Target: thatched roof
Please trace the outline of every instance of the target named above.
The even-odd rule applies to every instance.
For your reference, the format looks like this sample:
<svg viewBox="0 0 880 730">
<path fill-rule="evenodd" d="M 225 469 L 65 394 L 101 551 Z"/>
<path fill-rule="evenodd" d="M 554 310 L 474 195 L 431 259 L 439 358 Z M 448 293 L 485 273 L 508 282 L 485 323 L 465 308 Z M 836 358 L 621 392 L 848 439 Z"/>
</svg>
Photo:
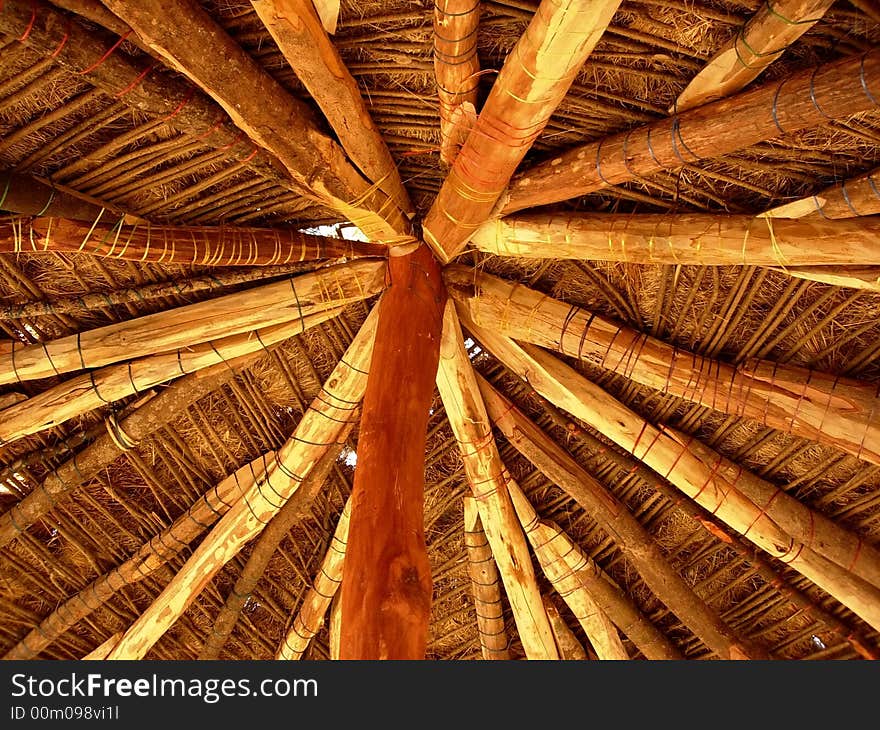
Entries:
<svg viewBox="0 0 880 730">
<path fill-rule="evenodd" d="M 130 260 L 72 250 L 33 251 L 28 235 L 49 235 L 33 218 L 52 216 L 61 199 L 86 200 L 105 211 L 103 223 L 143 220 L 156 225 L 250 227 L 352 234 L 351 219 L 306 190 L 225 110 L 104 6 L 87 0 L 6 0 L 0 11 L 0 208 L 7 233 L 24 226 L 16 248 L 0 255 L 0 359 L 14 353 L 0 392 L 7 424 L 42 392 L 101 367 L 81 360 L 64 369 L 51 349 L 51 370 L 33 378 L 20 375 L 15 353 L 103 327 L 301 275 L 362 256 L 364 272 L 382 249 L 352 246 L 344 257 L 250 267 Z M 189 528 L 168 539 L 167 529 L 210 490 L 262 455 L 282 448 L 363 324 L 379 291 L 347 298 L 340 313 L 194 374 L 174 373 L 151 387 L 100 399 L 75 416 L 0 445 L 0 504 L 6 532 L 0 555 L 0 654 L 80 659 L 129 626 L 155 601 L 209 531 Z M 743 367 L 755 358 L 777 364 L 860 381 L 876 395 L 880 377 L 880 268 L 862 270 L 863 289 L 827 276 L 786 265 L 655 263 L 500 255 L 468 247 L 454 259 L 458 277 L 494 275 L 712 361 Z M 770 554 L 673 485 L 669 470 L 648 463 L 637 440 L 634 457 L 592 422 L 555 405 L 462 321 L 472 366 L 620 503 L 657 545 L 660 555 L 740 644 L 779 659 L 877 657 L 880 653 L 880 629 L 797 569 L 799 556 Z M 699 214 L 755 216 L 872 171 L 880 158 L 880 76 L 864 63 L 880 38 L 880 13 L 870 0 L 837 0 L 745 90 L 781 82 L 811 69 L 861 57 L 852 88 L 863 87 L 868 101 L 854 114 L 846 99 L 812 98 L 822 120 L 786 133 L 764 133 L 756 144 L 682 157 L 682 162 L 566 197 L 528 213 Z M 753 0 L 624 0 L 518 169 L 531 170 L 568 150 L 662 121 L 688 83 L 764 4 Z M 797 409 L 791 427 L 701 401 L 698 393 L 662 392 L 622 369 L 562 346 L 555 355 L 654 427 L 664 425 L 695 438 L 809 508 L 810 521 L 822 515 L 868 551 L 880 541 L 880 469 L 866 439 L 880 412 L 863 413 L 863 431 L 842 440 L 799 431 Z M 417 237 L 450 168 L 441 162 L 440 108 L 434 62 L 433 2 L 343 2 L 332 41 L 355 80 L 415 208 L 413 231 Z M 434 392 L 426 449 L 424 522 L 433 582 L 427 658 L 479 659 L 502 627 L 513 659 L 526 655 L 504 586 L 497 615 L 484 583 L 499 580 L 472 568 L 484 559 L 464 499 L 473 493 L 440 392 Z M 312 500 L 287 516 L 290 526 L 270 549 L 219 656 L 226 659 L 273 658 L 317 582 L 352 485 L 359 435 L 355 425 Z M 669 645 L 669 653 L 697 660 L 719 655 L 653 591 L 617 533 L 518 450 L 499 422 L 494 434 L 501 458 L 541 521 L 557 526 Z M 212 0 L 195 4 L 285 90 L 312 110 L 317 129 L 336 135 L 248 1 Z M 258 546 L 256 537 L 223 567 L 146 655 L 158 659 L 196 658 L 216 630 L 215 621 Z M 478 110 L 539 4 L 529 0 L 480 1 Z M 593 642 L 531 542 L 538 587 L 589 657 L 615 652 L 615 626 L 592 624 Z M 90 605 L 44 641 L 46 619 L 77 594 Z M 113 571 L 149 544 L 166 557 L 149 570 Z M 330 657 L 330 610 L 303 657 Z M 646 658 L 637 641 L 611 616 L 628 657 Z M 31 494 L 47 508 L 22 525 L 18 508 Z M 234 77 L 242 68 L 206 48 L 205 58 Z M 80 593 L 108 574 L 112 588 Z M 294 144 L 308 144 L 296 126 L 284 130 Z M 498 326 L 492 335 L 522 336 Z M 843 572 L 852 577 L 859 554 Z M 699 137 L 711 147 L 711 127 Z M 163 348 L 186 353 L 186 343 Z M 757 505 L 756 522 L 770 509 Z"/>
</svg>

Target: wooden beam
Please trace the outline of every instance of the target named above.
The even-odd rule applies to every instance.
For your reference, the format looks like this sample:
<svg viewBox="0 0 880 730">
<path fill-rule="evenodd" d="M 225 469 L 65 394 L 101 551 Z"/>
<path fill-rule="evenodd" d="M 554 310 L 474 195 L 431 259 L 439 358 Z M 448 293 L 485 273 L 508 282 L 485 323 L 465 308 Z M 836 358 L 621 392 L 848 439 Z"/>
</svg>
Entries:
<svg viewBox="0 0 880 730">
<path fill-rule="evenodd" d="M 440 270 L 429 248 L 422 243 L 413 253 L 391 256 L 388 261 L 389 284 L 378 306 L 378 323 L 358 438 L 358 461 L 355 470 L 346 575 L 342 588 L 340 659 L 424 659 L 427 643 L 432 587 L 424 530 L 425 453 L 428 421 L 437 368 L 445 293 Z"/>
<path fill-rule="evenodd" d="M 560 302 L 522 285 L 509 283 L 468 267 L 450 266 L 443 272 L 450 294 L 474 324 L 506 336 L 537 344 L 610 370 L 641 384 L 730 415 L 749 418 L 776 429 L 827 444 L 875 464 L 880 464 L 880 399 L 875 385 L 795 366 L 756 359 L 733 365 L 685 351 L 642 333 L 615 324 L 589 311 Z"/>
<path fill-rule="evenodd" d="M 439 100 L 440 132 L 440 161 L 447 166 L 453 163 L 465 138 L 472 128 L 475 118 L 468 119 L 464 125 L 458 124 L 462 116 L 461 106 L 465 105 L 476 114 L 480 64 L 477 50 L 478 28 L 481 8 L 480 0 L 440 0 L 434 3 L 433 30 L 433 48 L 434 70 Z"/>
<path fill-rule="evenodd" d="M 786 49 L 819 21 L 833 4 L 833 0 L 777 0 L 772 3 L 764 3 L 757 11 L 739 30 L 733 38 L 720 49 L 679 95 L 669 113 L 678 113 L 728 96 L 739 91 L 760 75 L 770 64 L 777 60 Z"/>
<path fill-rule="evenodd" d="M 745 654 L 758 658 L 766 656 L 760 647 L 745 644 L 693 590 L 671 565 L 651 535 L 618 499 L 561 448 L 486 380 L 479 378 L 479 384 L 487 410 L 493 422 L 509 442 L 549 479 L 574 499 L 600 526 L 603 531 L 612 537 L 623 555 L 630 561 L 649 588 L 702 642 L 720 657 L 727 659 Z M 658 641 L 658 633 L 640 630 L 641 636 L 630 636 L 647 657 L 659 659 L 679 658 L 675 649 L 668 643 Z M 472 334 L 491 352 L 496 343 L 490 333 L 464 322 Z"/>
<path fill-rule="evenodd" d="M 55 467 L 28 495 L 0 515 L 0 549 L 17 536 L 60 504 L 75 490 L 88 483 L 120 456 L 126 445 L 137 444 L 181 413 L 200 398 L 212 392 L 237 375 L 237 369 L 259 357 L 256 355 L 238 362 L 221 364 L 181 378 L 164 388 L 158 393 L 134 405 L 132 409 L 119 415 L 115 423 L 81 450 Z M 125 434 L 125 439 L 110 434 L 109 428 L 115 428 Z"/>
<path fill-rule="evenodd" d="M 385 261 L 365 260 L 330 267 L 296 277 L 117 323 L 42 343 L 22 346 L 12 341 L 0 351 L 0 384 L 48 377 L 77 370 L 96 367 L 250 331 L 254 329 L 283 323 L 365 299 L 382 291 L 386 268 Z"/>
<path fill-rule="evenodd" d="M 842 219 L 865 216 L 870 216 L 880 213 L 880 168 L 876 168 L 866 173 L 834 184 L 813 195 L 790 202 L 767 211 L 764 216 L 776 218 Z"/>
<path fill-rule="evenodd" d="M 29 398 L 0 409 L 0 440 L 9 443 L 29 435 L 53 428 L 92 410 L 101 408 L 127 397 L 147 392 L 153 387 L 217 364 L 224 364 L 284 341 L 339 315 L 344 309 L 338 308 L 317 313 L 286 323 L 185 347 L 175 350 L 106 366 L 65 380 Z"/>
<path fill-rule="evenodd" d="M 265 572 L 272 557 L 276 552 L 281 542 L 296 524 L 310 513 L 310 508 L 316 496 L 323 488 L 343 447 L 343 443 L 337 443 L 323 454 L 300 486 L 270 522 L 256 542 L 241 573 L 216 617 L 211 630 L 197 657 L 201 660 L 217 659 L 223 647 L 238 621 L 242 610 Z M 351 429 L 350 424 L 339 435 L 340 442 L 346 438 Z"/>
<path fill-rule="evenodd" d="M 817 218 L 792 220 L 740 215 L 694 214 L 536 214 L 515 215 L 490 221 L 479 228 L 470 240 L 475 248 L 492 254 L 527 258 L 600 260 L 619 262 L 716 266 L 745 265 L 781 267 L 844 264 L 880 264 L 880 218 L 834 221 Z"/>
<path fill-rule="evenodd" d="M 130 261 L 203 266 L 259 266 L 282 265 L 294 262 L 325 259 L 355 258 L 386 255 L 388 249 L 379 245 L 311 235 L 288 229 L 157 225 L 146 222 L 128 224 L 123 220 L 114 220 L 100 210 L 87 222 L 60 217 L 13 218 L 0 220 L 0 252 L 58 252 L 80 253 Z"/>
<path fill-rule="evenodd" d="M 299 660 L 305 652 L 311 640 L 321 627 L 326 613 L 332 602 L 342 581 L 344 564 L 348 540 L 351 509 L 351 498 L 344 506 L 326 554 L 311 586 L 304 596 L 302 604 L 289 629 L 276 651 L 275 660 Z"/>
<path fill-rule="evenodd" d="M 36 658 L 38 654 L 76 624 L 104 605 L 120 590 L 133 585 L 157 572 L 229 510 L 230 506 L 246 492 L 265 471 L 265 465 L 273 460 L 274 452 L 270 452 L 244 465 L 207 491 L 177 519 L 144 544 L 127 560 L 95 579 L 84 588 L 65 600 L 9 651 L 2 659 L 30 660 Z"/>
<path fill-rule="evenodd" d="M 552 523 L 542 521 L 515 481 L 510 479 L 507 485 L 519 520 L 548 579 L 572 611 L 589 639 L 599 658 L 606 660 L 624 660 L 629 659 L 614 625 L 591 594 L 586 583 L 577 579 L 577 571 L 584 568 L 587 560 L 583 552 Z"/>
<path fill-rule="evenodd" d="M 103 213 L 103 207 L 96 203 L 90 202 L 38 180 L 31 176 L 7 171 L 0 181 L 0 211 L 7 211 L 27 216 L 47 215 L 64 217 L 84 221 L 93 221 Z M 6 229 L 6 218 L 2 227 Z"/>
<path fill-rule="evenodd" d="M 780 268 L 770 267 L 775 271 L 794 277 L 827 284 L 834 286 L 851 288 L 874 292 L 880 292 L 880 266 L 856 266 L 805 266 Z"/>
<path fill-rule="evenodd" d="M 867 53 L 826 64 L 759 87 L 644 126 L 571 149 L 516 175 L 496 209 L 503 216 L 522 209 L 568 200 L 661 171 L 728 154 L 771 138 L 828 123 L 831 119 L 842 118 L 875 108 L 880 90 L 880 50 L 872 50 Z"/>
<path fill-rule="evenodd" d="M 487 217 L 519 164 L 568 90 L 620 4 L 620 0 L 597 0 L 588 5 L 574 0 L 543 0 L 523 35 L 511 51 L 500 72 L 472 130 L 468 136 L 423 223 L 424 238 L 442 261 L 447 262 L 464 248 L 470 235 Z"/>
<path fill-rule="evenodd" d="M 378 312 L 374 309 L 302 418 L 291 436 L 278 453 L 278 459 L 268 466 L 266 475 L 247 491 L 217 523 L 162 592 L 131 626 L 108 659 L 141 659 L 181 615 L 224 565 L 236 555 L 247 542 L 255 537 L 291 496 L 326 450 L 334 444 L 360 402 L 365 388 Z"/>
<path fill-rule="evenodd" d="M 788 564 L 876 629 L 880 624 L 880 590 L 815 551 L 786 533 L 762 508 L 752 502 L 730 481 L 711 465 L 705 463 L 690 446 L 690 440 L 682 441 L 668 430 L 657 428 L 549 353 L 531 345 L 520 345 L 506 338 L 493 349 L 493 355 L 522 377 L 540 394 L 559 407 L 585 422 L 662 475 L 686 495 L 706 508 L 726 524 L 772 556 Z M 720 464 L 721 456 L 716 454 L 715 463 Z"/>
<path fill-rule="evenodd" d="M 466 496 L 463 501 L 464 519 L 464 540 L 468 561 L 468 565 L 482 655 L 485 660 L 510 660 L 509 641 L 504 621 L 499 572 L 493 558 L 491 547 L 488 541 L 480 520 L 477 503 L 474 497 Z"/>
<path fill-rule="evenodd" d="M 253 7 L 298 78 L 321 109 L 350 159 L 370 181 L 376 184 L 406 216 L 411 218 L 415 212 L 391 154 L 364 101 L 357 83 L 347 69 L 336 48 L 323 26 L 312 0 L 252 0 Z"/>
<path fill-rule="evenodd" d="M 445 310 L 437 383 L 449 422 L 459 446 L 466 475 L 478 505 L 481 521 L 504 585 L 526 656 L 531 659 L 558 659 L 558 654 L 550 625 L 544 610 L 525 538 L 506 487 L 509 476 L 498 452 L 473 369 L 464 346 L 461 330 L 453 303 L 448 301 Z"/>
<path fill-rule="evenodd" d="M 123 632 L 121 631 L 114 634 L 105 641 L 90 653 L 82 657 L 82 660 L 104 660 L 123 634 Z"/>
<path fill-rule="evenodd" d="M 341 649 L 340 641 L 341 619 L 342 615 L 341 606 L 340 593 L 336 592 L 331 602 L 330 609 L 330 617 L 328 625 L 330 660 L 339 660 Z"/>
<path fill-rule="evenodd" d="M 588 660 L 587 653 L 574 633 L 565 622 L 555 605 L 546 594 L 543 598 L 544 606 L 548 616 L 560 656 L 560 659 L 569 661 Z"/>
<path fill-rule="evenodd" d="M 351 164 L 340 147 L 318 128 L 315 117 L 308 106 L 294 97 L 277 82 L 221 28 L 196 0 L 155 0 L 147 6 L 137 0 L 103 0 L 104 4 L 131 27 L 140 38 L 167 63 L 200 87 L 222 107 L 237 126 L 256 144 L 272 153 L 284 166 L 292 179 L 315 198 L 357 225 L 371 240 L 389 243 L 411 241 L 409 222 L 393 202 L 379 189 L 371 185 Z"/>
</svg>

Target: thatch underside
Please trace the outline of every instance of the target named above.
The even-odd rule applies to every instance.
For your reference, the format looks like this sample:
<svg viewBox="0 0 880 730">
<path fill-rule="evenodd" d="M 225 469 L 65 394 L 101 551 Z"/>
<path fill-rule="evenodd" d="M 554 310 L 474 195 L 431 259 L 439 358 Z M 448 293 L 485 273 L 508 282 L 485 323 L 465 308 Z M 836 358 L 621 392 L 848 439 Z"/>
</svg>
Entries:
<svg viewBox="0 0 880 730">
<path fill-rule="evenodd" d="M 8 535 L 0 544 L 0 655 L 29 649 L 22 641 L 65 601 L 127 560 L 236 469 L 284 445 L 380 297 L 371 291 L 349 297 L 342 314 L 285 340 L 190 376 L 211 378 L 211 390 L 173 411 L 154 413 L 132 441 L 124 430 L 125 418 L 175 384 L 173 379 L 0 446 L 0 524 Z M 204 128 L 175 100 L 167 111 L 146 111 L 123 85 L 117 94 L 41 41 L 44 17 L 74 3 L 8 0 L 0 11 L 0 212 L 16 174 L 38 178 L 107 207 L 101 234 L 107 244 L 121 216 L 168 225 L 346 230 L 350 218 L 284 181 L 281 167 L 224 121 L 221 108 L 204 95 Z M 467 247 L 454 263 L 515 282 L 688 351 L 736 365 L 756 358 L 880 384 L 880 293 L 789 275 L 786 266 L 668 264 L 495 255 Z M 763 552 L 592 428 L 542 398 L 465 329 L 464 340 L 474 367 L 627 508 L 659 547 L 667 563 L 743 645 L 780 659 L 880 657 L 880 632 L 787 564 Z M 662 119 L 691 80 L 760 8 L 758 0 L 625 0 L 517 171 L 527 169 L 569 149 Z M 30 346 L 339 265 L 339 258 L 261 267 L 125 260 L 70 250 L 39 253 L 29 244 L 0 255 L 0 358 Z M 755 215 L 811 196 L 880 166 L 880 108 L 617 185 L 540 209 L 539 213 L 688 214 Z M 880 467 L 845 451 L 659 392 L 582 360 L 554 354 L 645 419 L 691 435 L 875 547 L 880 547 Z M 450 168 L 441 162 L 440 109 L 433 56 L 433 2 L 344 1 L 332 41 L 356 82 L 420 219 L 428 213 Z M 436 660 L 526 656 L 502 581 L 500 619 L 474 613 L 494 591 L 476 589 L 473 576 L 497 574 L 471 568 L 480 520 L 464 504 L 473 493 L 440 394 L 435 389 L 427 431 L 424 524 L 433 585 L 427 656 Z M 223 659 L 273 659 L 292 628 L 326 557 L 354 479 L 358 434 L 355 424 L 324 486 L 272 554 L 218 656 Z M 668 654 L 707 660 L 718 655 L 657 598 L 615 539 L 569 493 L 547 479 L 495 428 L 499 457 L 543 522 L 556 524 L 669 642 Z M 135 622 L 157 598 L 207 534 L 207 529 L 148 574 L 134 579 L 35 654 L 46 659 L 80 659 Z M 839 0 L 747 88 L 780 81 L 795 72 L 873 50 L 880 39 L 880 24 L 853 4 Z M 253 539 L 211 581 L 146 655 L 147 659 L 198 658 L 254 547 Z M 253 59 L 291 94 L 311 106 L 323 132 L 336 137 L 248 1 L 212 0 L 199 3 Z M 529 0 L 483 0 L 478 31 L 479 111 L 507 55 L 539 5 Z M 149 56 L 131 34 L 99 64 L 110 75 L 116 59 L 151 72 L 143 77 L 187 95 L 190 81 Z M 533 557 L 536 584 L 590 659 L 599 656 L 583 626 Z M 49 390 L 75 375 L 74 371 L 30 381 L 13 372 L 0 389 L 0 409 Z M 74 17 L 69 33 L 92 39 L 96 63 L 127 26 L 113 15 L 114 28 Z M 19 527 L 16 508 L 60 473 L 75 484 L 56 484 L 43 512 Z M 330 610 L 302 657 L 330 659 Z M 622 630 L 621 645 L 631 659 L 646 656 Z M 508 647 L 487 644 L 486 626 L 511 639 Z M 866 92 L 880 100 L 880 79 L 863 79 Z M 111 439 L 95 457 L 86 454 L 108 431 Z M 91 460 L 81 485 L 77 457 Z"/>
</svg>

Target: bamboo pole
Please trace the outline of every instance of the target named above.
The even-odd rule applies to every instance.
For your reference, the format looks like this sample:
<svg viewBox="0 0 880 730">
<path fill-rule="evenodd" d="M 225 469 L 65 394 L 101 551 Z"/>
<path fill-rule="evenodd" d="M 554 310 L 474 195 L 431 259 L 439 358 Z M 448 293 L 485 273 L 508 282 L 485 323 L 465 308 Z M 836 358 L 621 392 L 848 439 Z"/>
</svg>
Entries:
<svg viewBox="0 0 880 730">
<path fill-rule="evenodd" d="M 198 85 L 222 107 L 237 126 L 257 145 L 269 151 L 281 161 L 293 181 L 321 202 L 356 224 L 370 240 L 392 243 L 411 241 L 409 222 L 395 204 L 379 188 L 369 184 L 350 163 L 341 147 L 319 129 L 310 107 L 292 95 L 235 42 L 196 0 L 154 0 L 147 6 L 137 0 L 103 0 L 104 5 L 129 25 L 143 42 L 166 63 Z M 288 132 L 292 127 L 298 131 L 293 135 Z"/>
<path fill-rule="evenodd" d="M 760 75 L 767 67 L 781 56 L 787 48 L 818 22 L 833 4 L 833 0 L 766 0 L 754 15 L 740 28 L 736 35 L 717 52 L 681 93 L 669 113 L 678 113 L 730 95 L 740 90 Z"/>
<path fill-rule="evenodd" d="M 859 176 L 836 183 L 815 194 L 774 208 L 762 214 L 767 217 L 778 218 L 841 219 L 874 215 L 880 213 L 880 184 L 879 169 L 875 169 Z"/>
<path fill-rule="evenodd" d="M 880 590 L 794 539 L 715 468 L 704 463 L 690 446 L 690 440 L 681 441 L 669 430 L 658 428 L 643 419 L 600 388 L 547 352 L 530 345 L 520 345 L 504 337 L 502 342 L 496 343 L 492 354 L 520 376 L 527 375 L 530 385 L 550 401 L 590 425 L 666 478 L 680 490 L 770 555 L 788 564 L 876 629 L 880 624 Z"/>
<path fill-rule="evenodd" d="M 464 538 L 478 629 L 483 659 L 488 660 L 510 660 L 509 641 L 504 620 L 499 572 L 493 558 L 491 547 L 487 539 L 480 520 L 477 503 L 474 497 L 466 496 L 463 503 L 464 517 Z"/>
<path fill-rule="evenodd" d="M 744 215 L 686 214 L 522 214 L 489 221 L 478 229 L 470 241 L 476 249 L 497 255 L 547 259 L 556 258 L 704 266 L 751 265 L 779 267 L 843 264 L 880 264 L 880 217 L 847 221 L 781 219 Z"/>
<path fill-rule="evenodd" d="M 221 568 L 251 539 L 257 535 L 295 491 L 324 452 L 334 444 L 363 396 L 376 326 L 377 313 L 374 309 L 302 418 L 291 437 L 278 453 L 278 460 L 269 466 L 266 476 L 249 489 L 203 540 L 164 590 L 126 632 L 123 638 L 108 658 L 115 659 L 141 658 L 181 615 Z"/>
<path fill-rule="evenodd" d="M 158 225 L 147 222 L 126 223 L 124 219 L 111 220 L 100 211 L 88 222 L 58 217 L 45 217 L 0 219 L 0 252 L 70 252 L 140 262 L 210 266 L 255 266 L 284 265 L 293 262 L 326 259 L 349 259 L 367 256 L 385 256 L 385 246 L 306 234 L 288 229 Z"/>
<path fill-rule="evenodd" d="M 68 379 L 31 397 L 0 410 L 0 443 L 6 444 L 29 435 L 55 427 L 85 413 L 133 395 L 139 395 L 158 385 L 214 365 L 228 363 L 239 357 L 254 353 L 298 335 L 311 328 L 338 316 L 343 309 L 331 309 L 286 323 L 227 337 L 172 351 L 111 365 Z M 127 437 L 118 428 L 110 432 L 124 441 Z"/>
<path fill-rule="evenodd" d="M 336 48 L 323 26 L 312 0 L 252 0 L 253 7 L 295 73 L 324 114 L 337 136 L 341 145 L 352 161 L 368 179 L 380 188 L 406 216 L 412 217 L 415 212 L 392 157 L 382 136 L 372 119 L 356 81 L 347 69 Z"/>
<path fill-rule="evenodd" d="M 274 453 L 259 457 L 240 468 L 207 491 L 177 519 L 144 544 L 126 561 L 95 579 L 86 587 L 64 601 L 2 658 L 22 660 L 33 659 L 43 650 L 77 623 L 105 604 L 121 589 L 132 585 L 154 574 L 227 512 L 263 474 Z M 117 640 L 111 649 L 119 645 Z"/>
<path fill-rule="evenodd" d="M 558 655 L 550 626 L 544 610 L 524 535 L 518 522 L 506 485 L 508 475 L 499 455 L 473 370 L 464 347 L 461 331 L 452 301 L 445 307 L 437 384 L 448 418 L 460 450 L 466 474 L 478 506 L 483 527 L 500 573 L 526 655 L 530 659 L 557 659 Z"/>
<path fill-rule="evenodd" d="M 344 506 L 326 554 L 311 586 L 304 596 L 303 601 L 286 634 L 276 651 L 275 660 L 298 660 L 302 658 L 311 640 L 321 627 L 328 609 L 335 596 L 343 578 L 343 570 L 348 539 L 351 508 L 351 498 Z"/>
<path fill-rule="evenodd" d="M 129 414 L 112 421 L 106 421 L 107 429 L 90 444 L 53 469 L 31 493 L 0 516 L 0 549 L 59 504 L 63 503 L 67 496 L 93 479 L 127 449 L 140 442 L 175 418 L 197 400 L 220 387 L 238 374 L 236 369 L 259 356 L 253 356 L 245 359 L 213 366 L 181 378 L 135 407 Z M 120 433 L 111 435 L 113 429 Z"/>
<path fill-rule="evenodd" d="M 599 0 L 586 4 L 572 0 L 543 0 L 524 33 L 508 56 L 476 121 L 423 222 L 423 236 L 443 263 L 447 262 L 465 246 L 474 229 L 486 219 L 516 169 L 564 96 L 620 4 L 620 0 Z"/>
<path fill-rule="evenodd" d="M 572 611 L 583 629 L 600 660 L 624 660 L 629 659 L 614 625 L 591 594 L 585 581 L 578 581 L 577 571 L 585 566 L 587 559 L 580 549 L 549 521 L 541 521 L 534 509 L 513 479 L 509 479 L 508 488 L 518 517 L 547 578 Z"/>
<path fill-rule="evenodd" d="M 76 370 L 98 367 L 112 363 L 174 349 L 281 323 L 365 299 L 378 293 L 384 288 L 385 261 L 365 260 L 328 267 L 314 272 L 169 310 L 101 327 L 47 342 L 26 346 L 17 346 L 14 340 L 0 350 L 0 384 L 49 377 Z"/>
<path fill-rule="evenodd" d="M 586 651 L 577 638 L 565 622 L 553 602 L 545 595 L 543 601 L 554 636 L 559 654 L 561 659 L 569 661 L 588 660 Z"/>
<path fill-rule="evenodd" d="M 880 49 L 803 71 L 788 77 L 635 129 L 577 147 L 520 173 L 514 178 L 496 208 L 502 216 L 522 209 L 563 201 L 658 172 L 730 153 L 780 135 L 826 124 L 832 119 L 845 117 L 875 108 L 880 86 Z"/>
<path fill-rule="evenodd" d="M 776 429 L 835 447 L 872 463 L 880 464 L 880 399 L 875 385 L 794 366 L 754 359 L 733 365 L 688 352 L 644 334 L 618 325 L 578 307 L 568 305 L 519 284 L 513 284 L 469 268 L 450 266 L 443 272 L 450 294 L 473 323 L 505 336 L 537 344 L 602 367 L 644 385 L 727 414 L 749 418 Z"/>
<path fill-rule="evenodd" d="M 433 48 L 434 70 L 439 100 L 440 132 L 440 161 L 447 166 L 452 164 L 466 136 L 475 121 L 480 67 L 477 49 L 478 28 L 480 15 L 480 0 L 440 0 L 434 4 L 433 27 Z M 457 129 L 462 112 L 456 113 L 465 103 L 471 106 L 464 107 L 475 111 L 466 129 Z"/>
<path fill-rule="evenodd" d="M 388 261 L 389 284 L 379 304 L 379 318 L 358 438 L 358 462 L 355 470 L 346 576 L 342 589 L 341 659 L 423 659 L 426 651 L 432 587 L 424 530 L 425 452 L 429 412 L 433 396 L 443 312 L 446 296 L 439 268 L 429 248 L 423 244 L 411 253 L 391 256 Z"/>
<path fill-rule="evenodd" d="M 645 583 L 664 604 L 709 648 L 724 659 L 745 655 L 756 658 L 766 658 L 766 653 L 761 647 L 750 645 L 737 636 L 673 568 L 651 535 L 633 516 L 628 509 L 575 461 L 570 454 L 561 448 L 486 380 L 477 379 L 491 420 L 510 443 L 549 479 L 569 495 L 612 537 L 624 556 L 631 562 Z M 648 658 L 666 659 L 679 658 L 675 649 L 665 641 L 657 644 L 659 632 L 642 632 L 643 637 L 630 636 Z M 491 352 L 494 342 L 489 333 L 475 327 L 471 331 Z"/>
<path fill-rule="evenodd" d="M 198 656 L 199 661 L 218 659 L 220 652 L 234 629 L 242 610 L 265 572 L 271 559 L 281 542 L 295 525 L 309 514 L 309 509 L 317 495 L 325 485 L 342 447 L 339 442 L 324 453 L 295 492 L 261 534 L 233 588 L 227 596 L 224 604 L 216 616 L 211 630 Z M 339 437 L 341 442 L 346 438 L 352 427 L 347 426 Z"/>
</svg>

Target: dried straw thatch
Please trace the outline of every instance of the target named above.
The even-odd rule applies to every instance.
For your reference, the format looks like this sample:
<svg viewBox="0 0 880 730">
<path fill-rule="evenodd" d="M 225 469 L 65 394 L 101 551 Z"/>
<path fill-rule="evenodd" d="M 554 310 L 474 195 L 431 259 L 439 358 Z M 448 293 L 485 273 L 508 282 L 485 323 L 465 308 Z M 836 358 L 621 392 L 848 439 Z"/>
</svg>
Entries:
<svg viewBox="0 0 880 730">
<path fill-rule="evenodd" d="M 363 484 L 376 463 L 376 402 L 401 420 L 412 387 L 430 404 L 423 448 L 424 488 L 407 494 L 424 520 L 399 541 L 403 552 L 426 544 L 430 573 L 417 571 L 392 606 L 401 633 L 428 631 L 411 645 L 434 659 L 575 658 L 878 658 L 880 651 L 880 249 L 874 215 L 880 212 L 880 13 L 867 0 L 606 0 L 583 13 L 584 3 L 527 0 L 345 1 L 329 35 L 310 0 L 6 0 L 0 4 L 0 392 L 0 654 L 10 658 L 345 658 L 352 585 L 370 585 L 363 505 Z M 397 370 L 395 387 L 370 394 L 370 356 L 388 358 L 396 331 L 440 348 Z M 406 264 L 411 264 L 417 306 L 399 296 L 393 327 L 375 316 Z M 437 357 L 437 375 L 413 374 Z M 356 225 L 371 241 L 347 240 Z"/>
</svg>

